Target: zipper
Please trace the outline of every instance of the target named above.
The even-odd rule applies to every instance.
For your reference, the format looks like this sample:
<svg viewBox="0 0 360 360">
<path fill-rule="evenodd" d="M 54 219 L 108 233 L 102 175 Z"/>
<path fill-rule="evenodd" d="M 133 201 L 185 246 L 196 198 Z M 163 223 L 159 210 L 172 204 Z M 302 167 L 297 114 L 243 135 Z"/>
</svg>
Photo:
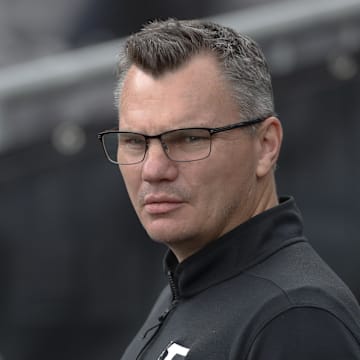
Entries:
<svg viewBox="0 0 360 360">
<path fill-rule="evenodd" d="M 172 294 L 173 299 L 173 303 L 174 301 L 178 301 L 179 297 L 179 294 L 177 286 L 175 282 L 174 275 L 169 269 L 167 273 L 168 280 Z"/>
<path fill-rule="evenodd" d="M 173 273 L 170 271 L 168 271 L 167 276 L 172 295 L 172 301 L 170 305 L 158 318 L 158 323 L 146 330 L 142 337 L 144 340 L 150 332 L 153 331 L 153 333 L 141 350 L 137 356 L 135 360 L 140 360 L 151 343 L 156 337 L 169 314 L 175 309 L 179 301 L 179 295 L 175 281 Z"/>
</svg>

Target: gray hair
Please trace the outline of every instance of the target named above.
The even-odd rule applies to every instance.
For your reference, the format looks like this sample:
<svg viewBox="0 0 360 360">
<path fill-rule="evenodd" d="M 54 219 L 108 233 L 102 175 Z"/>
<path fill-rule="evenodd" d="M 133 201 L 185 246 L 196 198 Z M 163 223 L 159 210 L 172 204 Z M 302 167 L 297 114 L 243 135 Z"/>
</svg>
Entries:
<svg viewBox="0 0 360 360">
<path fill-rule="evenodd" d="M 241 116 L 243 120 L 266 117 L 274 114 L 274 105 L 271 78 L 266 60 L 258 44 L 250 38 L 236 32 L 232 29 L 212 22 L 199 20 L 186 20 L 180 21 L 173 19 L 163 21 L 155 21 L 148 24 L 138 32 L 129 37 L 120 51 L 117 72 L 117 86 L 115 92 L 115 100 L 118 105 L 126 75 L 131 66 L 135 65 L 155 77 L 159 77 L 165 73 L 179 68 L 197 54 L 204 52 L 208 52 L 215 55 L 225 79 L 230 83 L 234 98 L 238 105 L 241 112 Z"/>
</svg>

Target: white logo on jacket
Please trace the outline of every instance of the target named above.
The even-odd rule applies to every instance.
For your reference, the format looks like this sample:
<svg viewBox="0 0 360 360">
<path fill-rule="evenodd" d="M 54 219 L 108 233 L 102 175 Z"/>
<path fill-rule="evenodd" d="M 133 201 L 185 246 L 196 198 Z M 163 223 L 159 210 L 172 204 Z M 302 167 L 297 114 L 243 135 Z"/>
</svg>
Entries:
<svg viewBox="0 0 360 360">
<path fill-rule="evenodd" d="M 159 360 L 173 360 L 177 355 L 180 356 L 185 359 L 190 349 L 189 349 L 174 342 L 171 342 L 167 347 L 161 354 L 158 359 Z"/>
</svg>

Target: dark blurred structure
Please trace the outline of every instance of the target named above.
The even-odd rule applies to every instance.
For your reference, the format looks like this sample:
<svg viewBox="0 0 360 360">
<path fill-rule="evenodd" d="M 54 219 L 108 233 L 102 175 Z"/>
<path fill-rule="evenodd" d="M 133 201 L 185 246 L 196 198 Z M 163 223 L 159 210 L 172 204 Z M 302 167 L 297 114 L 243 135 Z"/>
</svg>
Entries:
<svg viewBox="0 0 360 360">
<path fill-rule="evenodd" d="M 101 3 L 96 0 L 89 0 L 85 12 L 74 27 L 68 39 L 70 43 L 76 46 L 112 39 L 127 34 L 137 31 L 143 24 L 154 19 L 165 19 L 169 17 L 175 17 L 179 19 L 188 18 L 195 18 L 213 15 L 223 12 L 227 12 L 247 8 L 251 6 L 274 2 L 271 0 L 223 0 L 220 2 L 217 0 L 199 0 L 195 1 L 189 0 L 174 1 L 162 0 L 151 1 L 143 0 L 132 1 L 128 0 L 124 1 L 104 0 Z"/>
<path fill-rule="evenodd" d="M 120 358 L 121 352 L 142 321 L 164 281 L 160 265 L 164 248 L 148 240 L 133 212 L 117 169 L 106 161 L 96 138 L 97 131 L 116 126 L 116 114 L 112 103 L 113 71 L 118 40 L 19 66 L 9 67 L 0 72 L 0 360 L 20 360 L 65 359 L 108 360 Z M 323 0 L 316 2 L 302 0 L 277 3 L 220 16 L 214 19 L 255 37 L 262 45 L 272 68 L 277 109 L 285 129 L 285 139 L 277 173 L 280 193 L 294 194 L 303 212 L 307 233 L 311 243 L 346 282 L 360 300 L 358 223 L 360 170 L 358 166 L 360 150 L 360 3 L 354 0 Z M 193 14 L 171 12 L 158 14 L 144 3 L 142 7 L 152 15 L 185 17 Z M 78 30 L 74 44 L 93 42 Z M 140 19 L 123 25 L 127 32 Z M 205 10 L 198 7 L 194 16 L 205 15 Z"/>
</svg>

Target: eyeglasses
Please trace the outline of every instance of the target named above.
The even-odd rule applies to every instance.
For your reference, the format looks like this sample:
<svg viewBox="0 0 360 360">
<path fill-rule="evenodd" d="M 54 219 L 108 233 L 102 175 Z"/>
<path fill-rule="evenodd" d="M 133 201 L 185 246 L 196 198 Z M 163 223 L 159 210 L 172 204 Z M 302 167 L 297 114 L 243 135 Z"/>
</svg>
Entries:
<svg viewBox="0 0 360 360">
<path fill-rule="evenodd" d="M 267 118 L 260 118 L 251 120 L 214 128 L 184 128 L 167 131 L 157 135 L 146 135 L 139 133 L 125 131 L 111 130 L 105 131 L 98 134 L 98 138 L 101 142 L 106 156 L 111 163 L 122 165 L 130 165 L 139 163 L 143 161 L 149 146 L 149 139 L 159 139 L 163 149 L 168 158 L 177 162 L 188 162 L 200 160 L 207 158 L 211 152 L 211 143 L 212 135 L 222 132 L 245 127 L 257 124 L 265 120 Z"/>
</svg>

